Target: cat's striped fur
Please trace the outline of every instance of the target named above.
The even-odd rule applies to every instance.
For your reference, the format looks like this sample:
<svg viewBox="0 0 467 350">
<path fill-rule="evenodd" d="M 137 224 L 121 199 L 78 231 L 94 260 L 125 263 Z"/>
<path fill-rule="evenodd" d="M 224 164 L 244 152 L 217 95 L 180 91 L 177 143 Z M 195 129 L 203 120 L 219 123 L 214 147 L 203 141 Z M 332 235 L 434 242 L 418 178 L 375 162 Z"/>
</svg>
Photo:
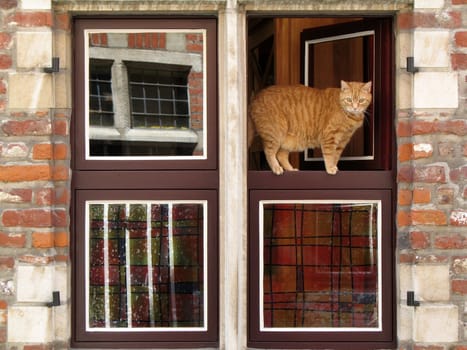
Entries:
<svg viewBox="0 0 467 350">
<path fill-rule="evenodd" d="M 261 138 L 266 159 L 272 171 L 278 175 L 283 174 L 284 170 L 291 171 L 297 170 L 289 162 L 289 152 L 302 151 L 309 148 L 321 148 L 327 173 L 334 174 L 338 171 L 337 164 L 343 150 L 356 130 L 362 126 L 365 115 L 364 114 L 372 99 L 372 86 L 371 82 L 366 83 L 341 81 L 341 88 L 316 89 L 301 85 L 287 86 L 271 86 L 261 91 L 253 97 L 249 107 L 249 145 L 251 145 L 255 129 Z"/>
</svg>

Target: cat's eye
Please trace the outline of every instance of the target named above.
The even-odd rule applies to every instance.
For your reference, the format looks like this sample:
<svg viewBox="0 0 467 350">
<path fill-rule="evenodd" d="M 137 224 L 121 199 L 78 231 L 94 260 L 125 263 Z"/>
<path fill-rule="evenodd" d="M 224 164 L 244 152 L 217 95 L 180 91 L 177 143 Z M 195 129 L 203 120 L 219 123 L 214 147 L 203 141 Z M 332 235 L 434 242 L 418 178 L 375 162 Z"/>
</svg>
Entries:
<svg viewBox="0 0 467 350">
<path fill-rule="evenodd" d="M 352 98 L 348 97 L 343 100 L 348 103 L 352 103 Z"/>
<path fill-rule="evenodd" d="M 362 98 L 360 98 L 359 101 L 360 104 L 364 103 L 365 101 L 366 103 L 366 99 Z"/>
</svg>

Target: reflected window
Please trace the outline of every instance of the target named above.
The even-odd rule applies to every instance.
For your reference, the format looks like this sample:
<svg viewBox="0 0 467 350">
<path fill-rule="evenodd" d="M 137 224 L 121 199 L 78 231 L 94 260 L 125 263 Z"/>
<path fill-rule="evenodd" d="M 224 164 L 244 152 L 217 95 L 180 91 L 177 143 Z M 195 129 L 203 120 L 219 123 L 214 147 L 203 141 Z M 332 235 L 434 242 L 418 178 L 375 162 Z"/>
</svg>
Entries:
<svg viewBox="0 0 467 350">
<path fill-rule="evenodd" d="M 205 238 L 206 232 L 204 216 L 207 208 L 205 203 L 178 203 L 140 202 L 136 203 L 108 202 L 88 202 L 87 207 L 88 224 L 87 229 L 87 299 L 88 329 L 104 331 L 114 328 L 152 328 L 156 329 L 173 328 L 205 328 L 206 312 L 206 265 Z"/>
<path fill-rule="evenodd" d="M 165 65 L 165 67 L 150 67 L 140 68 L 136 65 L 130 66 L 129 73 L 130 94 L 131 104 L 132 126 L 136 128 L 175 128 L 186 129 L 190 128 L 190 117 L 188 87 L 188 78 L 190 67 L 174 67 L 170 65 Z"/>
<path fill-rule="evenodd" d="M 85 35 L 86 64 L 88 84 L 86 118 L 86 159 L 120 159 L 124 160 L 149 159 L 206 159 L 207 129 L 207 118 L 205 68 L 206 30 L 172 30 L 139 32 L 112 30 L 102 31 L 88 31 Z"/>
<path fill-rule="evenodd" d="M 112 88 L 111 67 L 112 63 L 111 61 L 93 60 L 90 65 L 89 94 L 89 102 L 90 106 L 89 117 L 89 124 L 95 126 L 114 126 L 114 121 Z"/>
</svg>

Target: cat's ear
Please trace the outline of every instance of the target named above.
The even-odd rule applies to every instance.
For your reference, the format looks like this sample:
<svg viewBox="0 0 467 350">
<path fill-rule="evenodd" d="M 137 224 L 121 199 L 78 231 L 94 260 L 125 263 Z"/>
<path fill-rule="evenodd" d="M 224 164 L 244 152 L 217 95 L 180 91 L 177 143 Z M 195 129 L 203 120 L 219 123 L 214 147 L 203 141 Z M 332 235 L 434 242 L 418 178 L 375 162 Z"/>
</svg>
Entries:
<svg viewBox="0 0 467 350">
<path fill-rule="evenodd" d="M 343 80 L 341 80 L 341 88 L 342 90 L 346 90 L 350 89 L 350 87 L 348 83 Z"/>
<path fill-rule="evenodd" d="M 367 83 L 363 85 L 362 89 L 369 93 L 371 93 L 372 89 L 372 82 L 371 81 L 367 82 Z"/>
</svg>

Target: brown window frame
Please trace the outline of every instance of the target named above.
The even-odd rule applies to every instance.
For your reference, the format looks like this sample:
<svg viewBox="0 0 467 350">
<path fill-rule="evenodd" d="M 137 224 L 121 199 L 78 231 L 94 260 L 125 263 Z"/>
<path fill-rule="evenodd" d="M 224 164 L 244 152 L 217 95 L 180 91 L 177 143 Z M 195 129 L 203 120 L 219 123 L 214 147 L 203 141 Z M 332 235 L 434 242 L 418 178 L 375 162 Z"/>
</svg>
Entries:
<svg viewBox="0 0 467 350">
<path fill-rule="evenodd" d="M 296 172 L 286 172 L 280 176 L 274 175 L 269 169 L 257 170 L 248 170 L 248 198 L 249 202 L 248 247 L 248 346 L 255 348 L 273 348 L 354 349 L 365 350 L 385 348 L 393 348 L 397 342 L 396 327 L 394 243 L 394 219 L 396 196 L 395 167 L 394 106 L 394 57 L 393 16 L 357 15 L 353 16 L 325 16 L 338 19 L 347 18 L 362 19 L 376 23 L 375 48 L 375 90 L 374 112 L 376 116 L 375 129 L 376 154 L 374 160 L 340 162 L 339 171 L 334 177 L 325 173 L 323 165 L 317 163 L 307 169 Z M 382 330 L 375 332 L 340 332 L 338 328 L 334 331 L 283 331 L 271 329 L 261 332 L 260 317 L 260 291 L 259 284 L 263 279 L 260 275 L 259 242 L 259 202 L 263 200 L 326 200 L 324 199 L 347 200 L 379 199 L 383 202 L 382 271 Z M 325 36 L 332 32 L 332 26 L 317 29 L 318 35 Z M 279 14 L 262 17 L 290 18 Z M 256 19 L 263 15 L 251 14 L 251 18 Z M 275 54 L 280 51 L 276 47 Z M 302 65 L 301 76 L 304 70 Z"/>
<path fill-rule="evenodd" d="M 73 172 L 71 216 L 72 242 L 72 326 L 71 346 L 79 348 L 173 348 L 216 347 L 218 343 L 218 301 L 218 202 L 219 180 L 217 152 L 217 19 L 212 16 L 145 17 L 129 16 L 78 16 L 73 19 L 74 53 L 74 94 L 73 115 L 71 127 L 72 143 L 72 168 Z M 120 160 L 94 160 L 85 158 L 85 108 L 84 74 L 85 70 L 84 43 L 84 29 L 206 29 L 206 58 L 209 69 L 207 76 L 207 115 L 209 126 L 209 132 L 207 138 L 207 157 L 203 159 L 192 159 Z M 205 253 L 208 257 L 207 287 L 207 321 L 203 330 L 183 330 L 183 327 L 168 331 L 163 330 L 145 331 L 120 329 L 109 332 L 86 331 L 85 288 L 85 208 L 87 200 L 105 201 L 116 200 L 124 202 L 128 200 L 169 201 L 206 201 L 208 217 L 206 225 L 208 229 Z"/>
</svg>

